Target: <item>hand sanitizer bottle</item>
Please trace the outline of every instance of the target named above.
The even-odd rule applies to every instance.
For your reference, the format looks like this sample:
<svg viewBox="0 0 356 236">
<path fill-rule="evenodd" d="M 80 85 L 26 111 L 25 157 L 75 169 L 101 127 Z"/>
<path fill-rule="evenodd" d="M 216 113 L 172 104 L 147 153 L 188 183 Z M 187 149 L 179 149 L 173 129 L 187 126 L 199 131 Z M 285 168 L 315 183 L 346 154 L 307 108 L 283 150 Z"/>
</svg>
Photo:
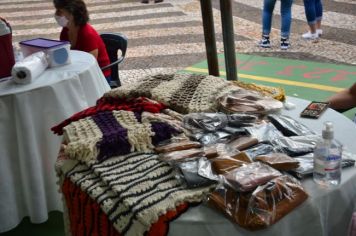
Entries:
<svg viewBox="0 0 356 236">
<path fill-rule="evenodd" d="M 328 186 L 332 186 L 340 184 L 341 180 L 341 166 L 342 150 L 342 146 L 337 144 L 334 139 L 334 131 L 332 122 L 325 122 L 322 132 L 322 140 L 317 143 L 314 152 L 314 167 L 313 178 L 315 182 L 321 185 Z"/>
</svg>

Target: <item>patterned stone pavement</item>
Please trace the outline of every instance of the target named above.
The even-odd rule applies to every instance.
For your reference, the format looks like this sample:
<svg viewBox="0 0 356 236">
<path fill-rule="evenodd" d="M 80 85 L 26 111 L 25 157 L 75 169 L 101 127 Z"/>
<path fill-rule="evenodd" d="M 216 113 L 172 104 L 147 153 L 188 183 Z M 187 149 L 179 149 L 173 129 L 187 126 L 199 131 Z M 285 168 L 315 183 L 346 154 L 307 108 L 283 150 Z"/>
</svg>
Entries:
<svg viewBox="0 0 356 236">
<path fill-rule="evenodd" d="M 163 72 L 171 72 L 182 69 L 205 59 L 206 57 L 201 15 L 199 0 L 166 0 L 162 3 L 156 4 L 141 4 L 139 0 L 85 0 L 89 10 L 92 25 L 100 32 L 120 32 L 126 34 L 130 40 L 126 59 L 120 68 L 120 76 L 123 83 L 129 83 L 135 81 L 145 75 Z M 295 0 L 293 6 L 293 17 L 292 30 L 290 39 L 292 46 L 288 51 L 279 50 L 280 17 L 279 12 L 280 6 L 278 0 L 275 10 L 275 16 L 273 20 L 273 31 L 271 35 L 273 47 L 269 49 L 262 49 L 256 46 L 261 34 L 261 16 L 262 0 L 233 0 L 233 10 L 236 52 L 295 59 L 356 65 L 356 0 L 324 0 L 323 37 L 316 43 L 301 39 L 301 34 L 305 32 L 307 28 L 302 0 Z M 5 17 L 13 27 L 13 35 L 15 44 L 22 40 L 38 37 L 58 39 L 60 30 L 53 17 L 54 11 L 52 0 L 0 0 L 0 16 Z M 212 0 L 218 52 L 223 52 L 219 0 Z"/>
</svg>

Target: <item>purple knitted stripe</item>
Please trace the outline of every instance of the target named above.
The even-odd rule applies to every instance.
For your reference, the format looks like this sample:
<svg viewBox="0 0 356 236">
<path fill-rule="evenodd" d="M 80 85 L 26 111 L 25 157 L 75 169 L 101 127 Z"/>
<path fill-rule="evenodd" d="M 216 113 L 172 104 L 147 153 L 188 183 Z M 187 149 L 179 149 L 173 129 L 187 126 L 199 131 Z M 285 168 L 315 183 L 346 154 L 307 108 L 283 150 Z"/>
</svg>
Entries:
<svg viewBox="0 0 356 236">
<path fill-rule="evenodd" d="M 152 131 L 156 133 L 155 134 L 152 138 L 152 141 L 153 145 L 156 145 L 162 141 L 169 139 L 174 135 L 180 133 L 180 132 L 170 125 L 166 123 L 162 122 L 153 122 L 151 123 Z"/>
<path fill-rule="evenodd" d="M 101 141 L 97 143 L 97 148 L 99 149 L 99 153 L 96 160 L 102 161 L 113 156 L 126 154 L 130 153 L 131 146 L 128 140 L 127 133 L 127 129 L 123 128 L 118 122 L 111 111 L 105 111 L 96 114 L 92 116 L 92 118 L 103 134 L 103 137 Z"/>
<path fill-rule="evenodd" d="M 142 121 L 142 113 L 138 112 L 134 112 L 135 117 L 140 124 Z"/>
</svg>

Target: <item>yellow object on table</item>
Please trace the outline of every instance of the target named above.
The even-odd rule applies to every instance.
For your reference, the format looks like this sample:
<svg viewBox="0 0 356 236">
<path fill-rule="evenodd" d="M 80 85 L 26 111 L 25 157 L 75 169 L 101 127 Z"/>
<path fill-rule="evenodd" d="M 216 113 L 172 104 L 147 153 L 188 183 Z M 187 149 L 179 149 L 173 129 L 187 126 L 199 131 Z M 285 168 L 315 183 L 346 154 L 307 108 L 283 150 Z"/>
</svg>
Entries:
<svg viewBox="0 0 356 236">
<path fill-rule="evenodd" d="M 253 83 L 249 83 L 238 81 L 233 81 L 234 84 L 240 87 L 245 89 L 252 90 L 256 91 L 264 95 L 264 96 L 268 96 L 280 101 L 284 101 L 285 99 L 285 91 L 283 88 L 279 87 L 275 87 L 257 84 Z"/>
</svg>

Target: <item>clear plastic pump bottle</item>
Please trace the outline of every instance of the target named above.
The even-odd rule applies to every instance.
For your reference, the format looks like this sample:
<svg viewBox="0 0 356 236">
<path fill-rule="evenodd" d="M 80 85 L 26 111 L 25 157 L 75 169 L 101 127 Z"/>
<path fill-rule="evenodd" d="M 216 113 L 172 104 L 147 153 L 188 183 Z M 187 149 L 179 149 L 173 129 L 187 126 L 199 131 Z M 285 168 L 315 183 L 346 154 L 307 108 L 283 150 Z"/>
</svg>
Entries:
<svg viewBox="0 0 356 236">
<path fill-rule="evenodd" d="M 314 152 L 314 167 L 313 178 L 315 182 L 321 185 L 328 186 L 334 186 L 340 184 L 341 180 L 341 166 L 342 150 L 342 146 L 336 143 L 334 139 L 334 131 L 332 122 L 325 122 L 322 132 L 322 140 L 316 144 Z"/>
</svg>

